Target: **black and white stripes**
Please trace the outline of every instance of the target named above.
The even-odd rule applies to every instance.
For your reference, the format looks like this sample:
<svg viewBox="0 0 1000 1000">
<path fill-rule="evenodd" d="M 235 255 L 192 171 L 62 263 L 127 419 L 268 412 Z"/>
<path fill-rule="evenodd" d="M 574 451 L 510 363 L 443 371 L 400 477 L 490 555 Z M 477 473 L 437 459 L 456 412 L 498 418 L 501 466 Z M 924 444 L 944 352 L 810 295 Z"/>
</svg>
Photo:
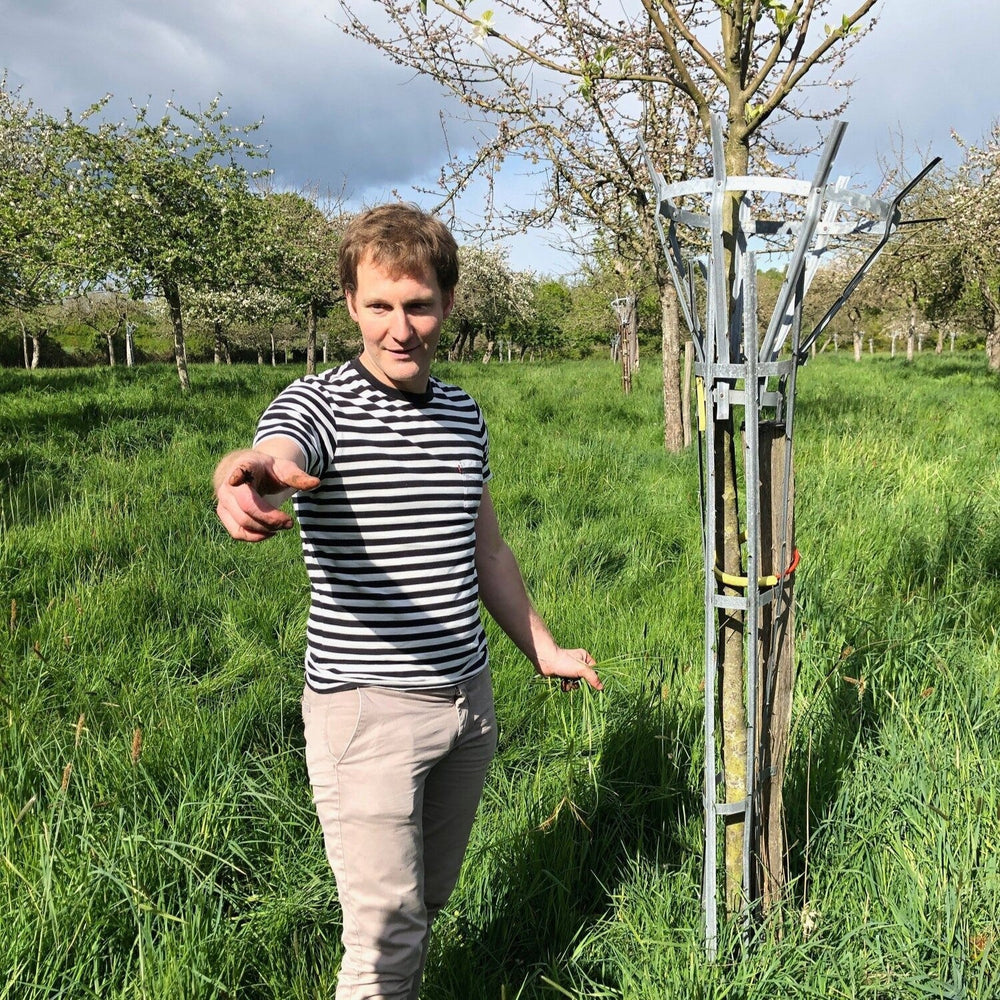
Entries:
<svg viewBox="0 0 1000 1000">
<path fill-rule="evenodd" d="M 348 684 L 414 688 L 452 685 L 477 673 L 487 662 L 485 637 L 480 620 L 475 562 L 475 525 L 484 483 L 489 479 L 487 431 L 478 405 L 463 391 L 432 378 L 425 394 L 404 393 L 380 383 L 356 359 L 333 371 L 299 380 L 280 393 L 260 420 L 255 443 L 273 435 L 293 438 L 307 457 L 308 471 L 322 479 L 318 489 L 294 497 L 312 595 L 307 635 L 306 678 L 313 690 L 324 691 Z"/>
</svg>

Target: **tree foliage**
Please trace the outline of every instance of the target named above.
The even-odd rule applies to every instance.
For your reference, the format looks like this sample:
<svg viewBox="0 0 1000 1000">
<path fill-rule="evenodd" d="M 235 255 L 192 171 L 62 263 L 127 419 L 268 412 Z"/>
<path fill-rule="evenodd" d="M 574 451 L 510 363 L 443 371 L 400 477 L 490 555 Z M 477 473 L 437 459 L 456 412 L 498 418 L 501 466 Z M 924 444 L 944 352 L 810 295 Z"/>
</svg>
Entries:
<svg viewBox="0 0 1000 1000">
<path fill-rule="evenodd" d="M 89 248 L 83 223 L 84 216 L 75 206 L 80 184 L 74 172 L 74 157 L 69 128 L 82 126 L 82 120 L 61 122 L 42 112 L 8 86 L 5 78 L 0 80 L 0 308 L 30 309 L 61 296 L 67 288 L 82 280 L 81 264 L 87 260 Z"/>
<path fill-rule="evenodd" d="M 228 113 L 216 96 L 204 110 L 194 111 L 169 104 L 160 118 L 152 118 L 147 106 L 134 106 L 134 121 L 102 124 L 97 130 L 76 133 L 81 148 L 79 169 L 85 182 L 84 193 L 89 202 L 88 217 L 95 227 L 94 252 L 91 257 L 95 277 L 113 275 L 138 296 L 155 291 L 166 299 L 174 332 L 176 362 L 182 388 L 188 388 L 182 309 L 182 289 L 216 290 L 234 286 L 234 273 L 240 270 L 258 224 L 259 201 L 250 192 L 247 160 L 264 153 L 248 139 L 259 125 L 236 128 L 227 122 Z"/>
<path fill-rule="evenodd" d="M 262 250 L 263 282 L 276 293 L 286 296 L 291 308 L 305 319 L 307 327 L 307 371 L 315 373 L 316 332 L 318 319 L 336 302 L 344 298 L 339 284 L 338 263 L 339 246 L 348 218 L 337 201 L 329 202 L 325 211 L 319 207 L 318 199 L 294 192 L 278 192 L 264 195 L 264 224 L 262 228 Z"/>
<path fill-rule="evenodd" d="M 560 212 L 572 224 L 574 216 L 598 227 L 627 232 L 612 223 L 616 215 L 643 207 L 648 181 L 636 145 L 641 135 L 666 174 L 693 166 L 691 120 L 698 122 L 702 141 L 707 137 L 710 114 L 724 115 L 732 168 L 745 159 L 752 136 L 765 134 L 782 115 L 825 117 L 842 107 L 807 107 L 796 90 L 805 75 L 823 66 L 830 80 L 845 51 L 873 22 L 866 19 L 877 0 L 866 0 L 844 15 L 827 0 L 752 0 L 630 0 L 609 7 L 598 0 L 563 0 L 529 4 L 499 0 L 485 11 L 482 4 L 443 0 L 414 5 L 403 0 L 374 0 L 384 18 L 372 18 L 369 4 L 357 9 L 351 0 L 340 0 L 346 31 L 383 51 L 389 58 L 430 77 L 461 102 L 479 127 L 474 151 L 455 154 L 442 172 L 440 187 L 446 198 L 455 196 L 478 174 L 492 180 L 507 157 L 514 155 L 539 166 L 544 196 L 527 209 L 492 201 L 485 223 L 492 227 L 498 219 L 518 228 L 549 221 Z"/>
<path fill-rule="evenodd" d="M 978 291 L 989 310 L 989 330 L 987 338 L 988 365 L 991 369 L 1000 370 L 1000 119 L 993 123 L 989 132 L 978 145 L 955 137 L 964 154 L 964 160 L 955 175 L 950 203 L 956 230 L 961 234 L 960 259 L 965 274 Z"/>
</svg>

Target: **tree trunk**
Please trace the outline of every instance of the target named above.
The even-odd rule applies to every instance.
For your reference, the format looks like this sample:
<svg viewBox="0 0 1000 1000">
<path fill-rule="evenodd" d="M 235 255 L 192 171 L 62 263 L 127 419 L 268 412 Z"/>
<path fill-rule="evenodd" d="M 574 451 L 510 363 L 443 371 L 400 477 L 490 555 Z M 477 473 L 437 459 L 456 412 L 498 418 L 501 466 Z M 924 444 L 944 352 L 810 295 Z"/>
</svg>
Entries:
<svg viewBox="0 0 1000 1000">
<path fill-rule="evenodd" d="M 679 313 L 676 290 L 666 274 L 662 274 L 659 281 L 659 294 L 661 309 L 664 427 L 664 448 L 669 453 L 677 453 L 683 449 L 685 441 L 684 419 L 681 392 Z"/>
<path fill-rule="evenodd" d="M 495 340 L 491 338 L 487 340 L 486 350 L 483 357 L 482 362 L 484 365 L 489 363 L 492 358 L 495 346 Z"/>
<path fill-rule="evenodd" d="M 853 336 L 854 359 L 857 363 L 861 360 L 863 345 L 863 336 L 861 330 L 855 330 Z"/>
<path fill-rule="evenodd" d="M 276 340 L 272 329 L 270 332 L 270 345 L 271 349 L 270 354 L 272 367 L 277 367 L 276 352 Z"/>
<path fill-rule="evenodd" d="M 634 296 L 626 296 L 616 300 L 612 304 L 616 312 L 618 319 L 619 336 L 621 345 L 620 352 L 622 371 L 622 383 L 623 393 L 627 395 L 631 392 L 632 384 L 632 375 L 635 365 L 635 352 L 633 348 L 633 331 L 636 327 L 636 309 Z"/>
<path fill-rule="evenodd" d="M 723 731 L 722 754 L 726 803 L 745 801 L 747 781 L 747 724 L 744 676 L 744 615 L 741 611 L 720 609 L 718 613 L 719 686 L 719 712 Z M 716 506 L 716 557 L 725 573 L 739 577 L 743 575 L 740 535 L 738 489 L 733 418 L 731 414 L 727 421 L 715 421 L 716 496 L 710 499 Z M 725 899 L 727 915 L 734 916 L 744 907 L 743 865 L 745 820 L 743 812 L 725 817 Z M 736 287 L 736 237 L 739 231 L 739 213 L 743 192 L 729 191 L 723 203 L 722 239 L 726 260 L 727 291 L 730 297 L 728 314 L 733 317 L 738 307 L 734 294 Z M 728 176 L 746 176 L 749 166 L 749 145 L 746 136 L 740 141 L 737 128 L 732 127 L 726 144 L 725 165 Z M 739 593 L 731 588 L 723 588 L 723 593 Z"/>
<path fill-rule="evenodd" d="M 126 320 L 124 327 L 125 331 L 125 344 L 126 366 L 131 369 L 135 362 L 135 354 L 134 337 L 135 325 Z"/>
<path fill-rule="evenodd" d="M 105 334 L 107 344 L 109 363 L 109 367 L 116 367 L 116 359 L 114 345 L 114 332 L 110 332 Z"/>
<path fill-rule="evenodd" d="M 455 340 L 449 353 L 449 360 L 456 361 L 462 359 L 465 346 L 469 336 L 470 328 L 469 321 L 463 317 L 459 322 L 459 329 Z"/>
<path fill-rule="evenodd" d="M 631 362 L 630 367 L 633 372 L 638 370 L 640 361 L 639 354 L 638 334 L 637 311 L 637 301 L 633 306 L 630 316 L 628 331 L 628 342 L 631 355 Z"/>
<path fill-rule="evenodd" d="M 31 366 L 31 361 L 29 351 L 29 336 L 26 323 L 24 321 L 22 314 L 18 310 L 18 321 L 21 328 L 22 336 L 23 361 L 25 370 L 30 370 Z"/>
<path fill-rule="evenodd" d="M 726 803 L 734 803 L 746 800 L 747 723 L 744 690 L 744 613 L 731 609 L 721 609 L 718 614 L 719 686 L 720 712 L 723 733 L 722 758 Z M 743 576 L 738 511 L 738 490 L 735 465 L 735 447 L 732 418 L 715 423 L 716 483 L 716 553 L 725 573 L 735 576 Z M 743 857 L 744 821 L 742 812 L 725 817 L 725 897 L 727 914 L 734 915 L 743 908 Z M 724 587 L 722 593 L 738 595 L 740 590 Z"/>
<path fill-rule="evenodd" d="M 622 372 L 622 388 L 625 395 L 630 394 L 632 386 L 632 356 L 628 344 L 626 329 L 623 324 L 622 331 L 621 366 Z"/>
<path fill-rule="evenodd" d="M 761 423 L 759 432 L 761 495 L 761 575 L 780 576 L 772 601 L 762 607 L 760 639 L 761 688 L 757 700 L 761 713 L 760 737 L 761 753 L 759 762 L 761 815 L 762 823 L 758 848 L 762 871 L 762 898 L 764 915 L 771 913 L 783 900 L 787 881 L 787 865 L 783 797 L 783 785 L 787 763 L 795 669 L 794 646 L 794 575 L 788 571 L 794 562 L 794 468 L 785 426 L 774 422 Z M 783 504 L 786 467 L 788 479 L 788 506 Z"/>
<path fill-rule="evenodd" d="M 32 344 L 32 351 L 30 365 L 30 370 L 37 370 L 41 364 L 41 348 L 42 342 L 47 332 L 45 329 L 30 333 Z"/>
<path fill-rule="evenodd" d="M 316 350 L 318 315 L 318 307 L 315 300 L 310 300 L 307 312 L 307 343 L 306 374 L 313 376 L 316 372 Z"/>
<path fill-rule="evenodd" d="M 1000 326 L 997 321 L 1000 316 L 1000 301 L 987 281 L 979 281 L 981 293 L 990 311 L 985 316 L 987 327 L 986 348 L 988 367 L 991 371 L 1000 370 Z"/>
<path fill-rule="evenodd" d="M 916 332 L 916 305 L 915 296 L 911 300 L 908 313 L 908 324 L 906 344 L 907 348 L 907 361 L 910 362 L 914 361 Z"/>
<path fill-rule="evenodd" d="M 994 371 L 1000 370 L 1000 327 L 995 327 L 987 336 L 986 347 L 989 370 Z"/>
<path fill-rule="evenodd" d="M 181 390 L 187 392 L 190 388 L 190 381 L 187 366 L 185 338 L 183 325 L 180 296 L 178 287 L 174 281 L 163 281 L 163 287 L 164 297 L 167 303 L 174 339 L 174 354 Z"/>
<path fill-rule="evenodd" d="M 217 319 L 213 321 L 214 344 L 213 359 L 215 365 L 220 365 L 223 358 L 223 327 L 221 321 Z"/>
</svg>

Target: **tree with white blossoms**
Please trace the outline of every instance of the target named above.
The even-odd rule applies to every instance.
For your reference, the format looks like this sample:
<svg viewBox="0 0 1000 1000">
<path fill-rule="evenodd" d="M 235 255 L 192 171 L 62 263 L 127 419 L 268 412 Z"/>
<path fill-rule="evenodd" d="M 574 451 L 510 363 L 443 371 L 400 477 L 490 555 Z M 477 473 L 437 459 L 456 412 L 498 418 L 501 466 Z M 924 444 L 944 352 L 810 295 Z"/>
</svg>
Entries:
<svg viewBox="0 0 1000 1000">
<path fill-rule="evenodd" d="M 507 155 L 547 162 L 538 207 L 521 214 L 520 223 L 544 222 L 566 211 L 564 205 L 586 206 L 586 194 L 565 181 L 578 173 L 569 138 L 584 152 L 589 135 L 598 168 L 586 186 L 593 190 L 614 189 L 633 201 L 633 218 L 649 217 L 635 137 L 654 138 L 649 151 L 667 179 L 679 179 L 667 155 L 673 148 L 680 152 L 679 170 L 689 172 L 697 160 L 687 128 L 693 118 L 700 124 L 700 138 L 706 141 L 713 113 L 723 117 L 725 170 L 730 177 L 748 175 L 754 141 L 761 153 L 781 117 L 826 118 L 840 109 L 807 107 L 799 88 L 808 73 L 814 82 L 831 81 L 846 51 L 874 22 L 871 13 L 877 0 L 864 0 L 844 14 L 829 0 L 629 0 L 610 5 L 598 0 L 494 0 L 490 6 L 465 0 L 376 0 L 358 14 L 351 0 L 340 0 L 348 32 L 371 43 L 397 62 L 433 78 L 478 118 L 479 139 L 472 154 L 447 165 L 441 185 L 458 190 L 479 173 L 491 180 Z M 747 731 L 744 697 L 742 613 L 719 613 L 720 689 L 726 800 L 745 800 Z M 716 484 L 717 559 L 723 574 L 743 576 L 735 469 L 735 431 L 731 420 L 715 422 Z M 739 815 L 726 818 L 727 907 L 732 913 L 741 907 L 743 823 Z M 730 191 L 724 201 L 722 225 L 732 288 L 734 243 L 742 192 Z M 674 363 L 666 376 L 675 383 L 680 363 Z M 502 205 L 492 201 L 493 214 L 503 216 Z M 607 221 L 594 217 L 591 224 L 601 228 Z M 385 17 L 370 16 L 374 5 Z"/>
<path fill-rule="evenodd" d="M 288 299 L 292 310 L 305 319 L 307 334 L 307 374 L 316 372 L 316 344 L 318 320 L 337 302 L 344 298 L 339 282 L 338 259 L 339 245 L 349 217 L 342 209 L 340 200 L 335 198 L 320 199 L 314 193 L 272 192 L 264 194 L 260 255 L 261 281 Z"/>
<path fill-rule="evenodd" d="M 962 267 L 969 281 L 977 287 L 992 315 L 987 334 L 986 347 L 988 365 L 991 370 L 1000 370 L 1000 120 L 996 120 L 979 145 L 969 143 L 956 134 L 955 139 L 964 153 L 964 159 L 953 179 L 950 206 L 954 230 L 959 233 Z"/>
<path fill-rule="evenodd" d="M 85 215 L 78 210 L 76 178 L 73 163 L 72 128 L 81 127 L 83 119 L 61 122 L 21 98 L 19 91 L 10 89 L 5 78 L 0 79 L 0 311 L 12 310 L 17 314 L 24 338 L 26 367 L 37 368 L 41 358 L 40 346 L 49 324 L 40 315 L 29 321 L 24 315 L 47 303 L 57 302 L 66 292 L 84 281 L 88 244 Z M 29 356 L 27 345 L 29 338 L 34 344 Z"/>
<path fill-rule="evenodd" d="M 529 273 L 513 271 L 509 266 L 505 252 L 496 248 L 484 248 L 470 244 L 459 246 L 460 279 L 450 322 L 459 328 L 448 355 L 454 360 L 474 353 L 476 337 L 481 334 L 486 337 L 484 360 L 490 360 L 497 340 L 503 336 L 514 337 L 520 328 L 532 320 L 532 278 Z"/>
<path fill-rule="evenodd" d="M 194 111 L 169 103 L 160 119 L 151 117 L 148 107 L 133 106 L 134 122 L 107 123 L 80 135 L 80 167 L 89 215 L 95 230 L 92 261 L 95 274 L 114 274 L 137 296 L 158 293 L 166 302 L 174 339 L 174 353 L 181 389 L 189 388 L 181 297 L 190 289 L 219 289 L 231 285 L 241 254 L 256 229 L 260 201 L 251 194 L 248 161 L 265 153 L 249 139 L 260 123 L 240 128 L 231 126 L 217 96 L 204 110 Z"/>
</svg>

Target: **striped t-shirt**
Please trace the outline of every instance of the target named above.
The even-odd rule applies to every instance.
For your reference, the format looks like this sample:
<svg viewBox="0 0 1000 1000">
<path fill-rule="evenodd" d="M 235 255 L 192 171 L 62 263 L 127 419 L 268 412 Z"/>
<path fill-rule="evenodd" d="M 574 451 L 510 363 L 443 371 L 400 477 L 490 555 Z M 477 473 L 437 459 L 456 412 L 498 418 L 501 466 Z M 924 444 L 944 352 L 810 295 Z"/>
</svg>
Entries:
<svg viewBox="0 0 1000 1000">
<path fill-rule="evenodd" d="M 376 380 L 356 359 L 334 370 L 297 380 L 282 391 L 261 417 L 254 444 L 274 435 L 292 438 L 306 455 L 307 471 L 321 479 L 319 488 L 293 496 L 312 591 L 307 631 L 306 680 L 319 693 L 347 685 L 375 685 L 403 688 L 450 686 L 474 675 L 487 664 L 486 640 L 479 613 L 475 555 L 475 529 L 483 487 L 490 477 L 486 426 L 479 407 L 465 391 L 431 378 L 424 394 L 403 393 Z"/>
</svg>

